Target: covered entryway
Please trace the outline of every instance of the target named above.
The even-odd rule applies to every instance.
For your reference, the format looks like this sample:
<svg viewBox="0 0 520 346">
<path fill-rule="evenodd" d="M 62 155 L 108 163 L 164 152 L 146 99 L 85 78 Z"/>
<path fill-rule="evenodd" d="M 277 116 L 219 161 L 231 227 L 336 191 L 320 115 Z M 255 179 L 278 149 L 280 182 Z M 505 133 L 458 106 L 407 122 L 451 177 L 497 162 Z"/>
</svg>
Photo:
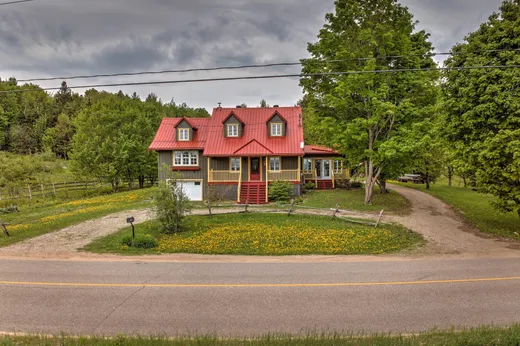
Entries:
<svg viewBox="0 0 520 346">
<path fill-rule="evenodd" d="M 319 160 L 315 160 L 316 177 L 320 180 L 330 180 L 331 178 L 331 161 L 329 160 L 323 160 L 317 159 Z"/>
<path fill-rule="evenodd" d="M 202 181 L 197 180 L 192 181 L 184 180 L 182 181 L 178 181 L 181 185 L 184 192 L 188 197 L 191 201 L 202 201 L 203 199 Z"/>
</svg>

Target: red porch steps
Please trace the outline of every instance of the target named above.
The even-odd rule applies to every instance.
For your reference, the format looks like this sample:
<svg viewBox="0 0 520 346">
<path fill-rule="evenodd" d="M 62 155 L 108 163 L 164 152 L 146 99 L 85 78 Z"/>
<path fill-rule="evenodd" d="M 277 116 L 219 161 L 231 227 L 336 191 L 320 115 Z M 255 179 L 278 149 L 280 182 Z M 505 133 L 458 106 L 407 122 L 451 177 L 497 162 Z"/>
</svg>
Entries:
<svg viewBox="0 0 520 346">
<path fill-rule="evenodd" d="M 333 184 L 332 180 L 318 180 L 317 183 L 318 183 L 316 188 L 318 189 L 316 190 L 332 190 L 333 188 Z"/>
<path fill-rule="evenodd" d="M 244 182 L 241 184 L 240 197 L 240 204 L 266 204 L 266 182 Z"/>
</svg>

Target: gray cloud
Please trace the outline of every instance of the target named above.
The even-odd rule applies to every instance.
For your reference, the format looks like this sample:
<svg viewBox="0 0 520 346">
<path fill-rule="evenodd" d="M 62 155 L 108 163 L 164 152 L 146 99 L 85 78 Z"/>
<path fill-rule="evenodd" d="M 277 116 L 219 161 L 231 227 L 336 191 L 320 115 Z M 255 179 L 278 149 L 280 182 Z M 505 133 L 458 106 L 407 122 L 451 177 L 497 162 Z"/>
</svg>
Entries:
<svg viewBox="0 0 520 346">
<path fill-rule="evenodd" d="M 53 0 L 3 6 L 0 12 L 0 78 L 15 76 L 19 78 L 74 74 L 120 72 L 161 69 L 171 69 L 284 61 L 294 61 L 307 56 L 306 44 L 314 41 L 324 22 L 324 14 L 333 10 L 334 0 L 264 0 L 260 1 L 242 0 L 110 0 L 93 0 L 85 1 Z M 301 94 L 297 79 L 288 79 L 180 85 L 149 86 L 122 88 L 127 93 L 135 92 L 144 96 L 152 91 L 168 102 L 172 97 L 179 102 L 210 108 L 220 102 L 226 105 L 245 103 L 255 106 L 263 97 L 271 104 L 294 104 Z M 438 51 L 447 51 L 500 7 L 501 0 L 402 0 L 411 10 L 420 22 L 419 27 L 431 33 L 431 38 Z M 69 84 L 199 78 L 285 72 L 297 73 L 299 68 L 278 68 L 273 69 L 157 76 L 148 76 L 74 81 Z M 43 86 L 55 86 L 57 83 L 42 83 Z"/>
</svg>

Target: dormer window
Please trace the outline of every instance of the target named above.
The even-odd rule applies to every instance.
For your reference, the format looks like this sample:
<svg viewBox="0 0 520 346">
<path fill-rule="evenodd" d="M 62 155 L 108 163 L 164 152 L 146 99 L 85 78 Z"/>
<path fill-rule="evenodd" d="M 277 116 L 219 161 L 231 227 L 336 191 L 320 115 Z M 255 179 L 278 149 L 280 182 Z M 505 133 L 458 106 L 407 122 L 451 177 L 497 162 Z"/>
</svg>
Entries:
<svg viewBox="0 0 520 346">
<path fill-rule="evenodd" d="M 239 137 L 239 125 L 237 124 L 228 124 L 227 127 L 227 131 L 228 137 Z"/>
<path fill-rule="evenodd" d="M 279 137 L 283 135 L 282 133 L 283 123 L 271 123 L 271 136 L 275 137 Z"/>
<path fill-rule="evenodd" d="M 178 140 L 181 141 L 189 141 L 189 129 L 187 128 L 181 128 L 179 129 L 178 130 Z"/>
</svg>

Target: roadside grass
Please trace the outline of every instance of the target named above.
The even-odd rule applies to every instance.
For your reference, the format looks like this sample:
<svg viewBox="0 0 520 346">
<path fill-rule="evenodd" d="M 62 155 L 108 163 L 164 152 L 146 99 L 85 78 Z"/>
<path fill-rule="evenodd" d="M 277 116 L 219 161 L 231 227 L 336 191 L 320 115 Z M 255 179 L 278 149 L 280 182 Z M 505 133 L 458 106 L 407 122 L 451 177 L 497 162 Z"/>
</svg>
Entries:
<svg viewBox="0 0 520 346">
<path fill-rule="evenodd" d="M 301 204 L 304 206 L 320 208 L 334 208 L 337 203 L 341 209 L 371 212 L 378 212 L 382 210 L 401 215 L 408 215 L 411 211 L 411 207 L 409 202 L 403 197 L 395 192 L 391 192 L 387 194 L 380 194 L 379 188 L 374 188 L 373 205 L 364 205 L 364 190 L 360 189 L 347 190 L 343 189 L 316 191 L 310 191 L 304 195 L 304 202 Z"/>
<path fill-rule="evenodd" d="M 426 189 L 425 185 L 421 185 L 400 183 L 395 184 L 416 189 L 425 192 L 442 200 L 453 207 L 465 217 L 465 219 L 483 232 L 497 236 L 516 240 L 520 240 L 520 220 L 517 214 L 513 213 L 501 213 L 492 206 L 491 202 L 495 200 L 494 196 L 478 193 L 469 188 L 460 187 L 441 184 L 432 184 L 430 190 Z"/>
<path fill-rule="evenodd" d="M 397 225 L 381 225 L 378 229 L 371 226 L 353 224 L 341 219 L 320 216 L 272 214 L 249 213 L 251 214 L 238 214 L 206 216 L 187 216 L 186 231 L 172 235 L 160 234 L 160 224 L 156 221 L 150 221 L 136 226 L 136 236 L 157 238 L 159 246 L 155 249 L 140 249 L 122 245 L 124 237 L 132 233 L 129 227 L 117 233 L 96 240 L 81 250 L 99 253 L 115 253 L 127 255 L 167 253 L 228 254 L 233 255 L 305 255 L 316 254 L 335 255 L 374 254 L 391 253 L 423 244 L 424 241 L 421 236 Z"/>
<path fill-rule="evenodd" d="M 151 188 L 121 193 L 81 199 L 68 202 L 54 202 L 30 207 L 30 206 L 20 208 L 20 212 L 3 215 L 0 215 L 0 219 L 9 224 L 7 227 L 11 236 L 7 237 L 0 231 L 0 247 L 6 246 L 20 241 L 64 228 L 80 222 L 101 217 L 116 212 L 152 206 L 151 199 L 155 189 Z"/>
<path fill-rule="evenodd" d="M 123 346 L 144 345 L 159 346 L 196 345 L 200 346 L 209 345 L 303 345 L 321 345 L 325 346 L 332 345 L 381 346 L 468 346 L 472 345 L 515 346 L 520 345 L 520 325 L 514 325 L 506 328 L 494 327 L 482 327 L 470 329 L 441 331 L 435 330 L 415 335 L 387 334 L 374 334 L 366 336 L 352 333 L 311 333 L 301 336 L 286 334 L 279 335 L 275 334 L 249 338 L 222 338 L 207 336 L 178 337 L 174 338 L 160 337 L 132 337 L 121 335 L 112 338 L 94 337 L 72 337 L 64 335 L 54 337 L 48 336 L 0 336 L 0 346 L 7 346 L 21 345 L 30 346 L 59 346 L 78 345 Z"/>
</svg>

